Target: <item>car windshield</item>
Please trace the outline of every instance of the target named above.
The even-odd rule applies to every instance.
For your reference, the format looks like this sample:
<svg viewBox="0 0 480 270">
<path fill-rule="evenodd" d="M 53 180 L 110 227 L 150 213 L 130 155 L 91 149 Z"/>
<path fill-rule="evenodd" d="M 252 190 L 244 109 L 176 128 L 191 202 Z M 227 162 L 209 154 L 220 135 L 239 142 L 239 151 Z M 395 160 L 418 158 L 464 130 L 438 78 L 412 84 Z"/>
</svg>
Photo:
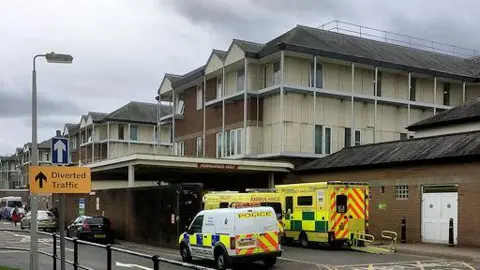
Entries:
<svg viewBox="0 0 480 270">
<path fill-rule="evenodd" d="M 15 207 L 19 207 L 19 208 L 23 207 L 23 205 L 21 201 L 8 201 L 7 206 L 10 207 L 14 208 Z"/>
<path fill-rule="evenodd" d="M 38 218 L 40 218 L 45 219 L 54 217 L 53 213 L 49 212 L 38 212 Z"/>
</svg>

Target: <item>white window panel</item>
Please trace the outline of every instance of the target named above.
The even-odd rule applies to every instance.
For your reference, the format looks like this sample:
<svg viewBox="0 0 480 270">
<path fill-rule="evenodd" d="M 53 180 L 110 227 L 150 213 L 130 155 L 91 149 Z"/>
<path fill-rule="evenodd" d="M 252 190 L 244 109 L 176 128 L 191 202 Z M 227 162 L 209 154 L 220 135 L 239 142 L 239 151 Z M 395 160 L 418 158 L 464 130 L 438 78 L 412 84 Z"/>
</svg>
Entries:
<svg viewBox="0 0 480 270">
<path fill-rule="evenodd" d="M 222 133 L 220 132 L 219 131 L 216 135 L 216 157 L 218 158 L 222 157 Z"/>
<path fill-rule="evenodd" d="M 396 199 L 399 200 L 405 200 L 409 198 L 409 189 L 408 185 L 397 185 L 396 187 L 395 185 Z"/>
<path fill-rule="evenodd" d="M 203 105 L 203 90 L 201 85 L 199 85 L 198 87 L 197 85 L 196 98 L 196 109 L 198 110 L 202 109 Z"/>
<path fill-rule="evenodd" d="M 223 84 L 222 77 L 217 77 L 217 92 L 216 97 L 217 99 L 222 97 L 223 95 Z"/>
<path fill-rule="evenodd" d="M 236 84 L 236 91 L 239 92 L 244 90 L 245 76 L 245 70 L 242 69 L 237 71 Z"/>
<path fill-rule="evenodd" d="M 324 127 L 323 130 L 323 135 L 324 143 L 323 152 L 328 155 L 332 153 L 332 128 L 330 127 Z"/>
<path fill-rule="evenodd" d="M 196 156 L 201 157 L 199 156 L 203 156 L 203 141 L 202 137 L 197 137 L 196 140 Z"/>
<path fill-rule="evenodd" d="M 273 65 L 273 85 L 277 85 L 280 84 L 280 75 L 281 77 L 280 70 L 280 62 L 275 62 Z"/>
<path fill-rule="evenodd" d="M 316 88 L 323 88 L 323 66 L 321 63 L 317 63 L 316 70 L 316 78 L 315 78 L 314 73 L 315 69 L 314 68 L 314 64 L 312 61 L 310 65 L 309 80 L 309 85 L 310 87 L 314 87 L 314 79 L 317 79 L 316 80 Z"/>
<path fill-rule="evenodd" d="M 361 145 L 361 130 L 357 129 L 355 129 L 354 138 L 354 145 L 357 146 Z"/>
</svg>

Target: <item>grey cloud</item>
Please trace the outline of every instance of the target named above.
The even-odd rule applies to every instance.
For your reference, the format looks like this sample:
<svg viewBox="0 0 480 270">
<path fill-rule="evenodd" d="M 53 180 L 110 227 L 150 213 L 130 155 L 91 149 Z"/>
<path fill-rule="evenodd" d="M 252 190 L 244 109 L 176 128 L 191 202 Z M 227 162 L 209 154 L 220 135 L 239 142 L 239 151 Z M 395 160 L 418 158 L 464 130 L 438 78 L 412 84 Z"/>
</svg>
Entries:
<svg viewBox="0 0 480 270">
<path fill-rule="evenodd" d="M 10 91 L 0 90 L 0 118 L 15 118 L 29 116 L 31 113 L 31 95 L 29 90 L 23 89 L 25 90 Z M 62 117 L 70 115 L 78 115 L 81 111 L 76 103 L 70 100 L 60 99 L 52 99 L 38 94 L 38 113 L 39 117 L 50 116 L 57 116 Z"/>
</svg>

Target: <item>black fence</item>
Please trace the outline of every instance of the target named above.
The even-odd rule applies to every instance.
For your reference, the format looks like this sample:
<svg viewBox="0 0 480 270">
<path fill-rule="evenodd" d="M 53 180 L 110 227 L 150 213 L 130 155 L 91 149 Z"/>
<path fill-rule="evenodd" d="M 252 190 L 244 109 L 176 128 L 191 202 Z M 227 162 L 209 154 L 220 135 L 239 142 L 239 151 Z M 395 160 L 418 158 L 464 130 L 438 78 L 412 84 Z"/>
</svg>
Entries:
<svg viewBox="0 0 480 270">
<path fill-rule="evenodd" d="M 105 245 L 85 241 L 74 238 L 65 237 L 65 240 L 73 243 L 73 261 L 67 260 L 65 257 L 65 263 L 72 266 L 74 270 L 80 269 L 91 270 L 96 270 L 80 263 L 81 258 L 79 258 L 79 245 L 84 245 L 104 249 L 107 255 L 105 262 L 107 270 L 111 270 L 113 265 L 112 262 L 112 253 L 115 252 L 121 253 L 145 259 L 150 260 L 154 270 L 161 270 L 160 264 L 175 265 L 181 267 L 184 269 L 209 270 L 213 270 L 212 268 L 186 263 L 165 258 L 163 258 L 158 255 L 150 255 L 126 249 L 109 244 Z M 56 233 L 36 232 L 40 235 L 44 235 L 52 237 L 53 242 L 52 253 L 45 252 L 39 249 L 37 253 L 50 257 L 52 260 L 52 269 L 54 270 L 58 269 L 57 263 L 61 258 L 57 251 L 58 246 L 57 241 L 61 238 Z M 25 234 L 29 231 L 19 230 L 0 229 L 0 232 L 11 232 L 16 233 Z M 10 250 L 31 251 L 28 249 L 11 247 Z"/>
</svg>

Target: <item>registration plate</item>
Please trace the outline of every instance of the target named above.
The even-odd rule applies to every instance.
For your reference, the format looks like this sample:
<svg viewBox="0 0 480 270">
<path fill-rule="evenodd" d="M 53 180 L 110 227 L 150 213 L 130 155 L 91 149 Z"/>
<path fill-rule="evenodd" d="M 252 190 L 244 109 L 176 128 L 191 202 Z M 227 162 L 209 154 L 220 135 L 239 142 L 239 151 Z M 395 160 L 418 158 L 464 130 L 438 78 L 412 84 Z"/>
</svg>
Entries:
<svg viewBox="0 0 480 270">
<path fill-rule="evenodd" d="M 106 237 L 105 234 L 96 234 L 95 233 L 94 238 L 105 238 Z"/>
<path fill-rule="evenodd" d="M 256 241 L 254 240 L 249 240 L 245 241 L 240 241 L 238 244 L 239 247 L 252 246 L 256 245 Z"/>
</svg>

